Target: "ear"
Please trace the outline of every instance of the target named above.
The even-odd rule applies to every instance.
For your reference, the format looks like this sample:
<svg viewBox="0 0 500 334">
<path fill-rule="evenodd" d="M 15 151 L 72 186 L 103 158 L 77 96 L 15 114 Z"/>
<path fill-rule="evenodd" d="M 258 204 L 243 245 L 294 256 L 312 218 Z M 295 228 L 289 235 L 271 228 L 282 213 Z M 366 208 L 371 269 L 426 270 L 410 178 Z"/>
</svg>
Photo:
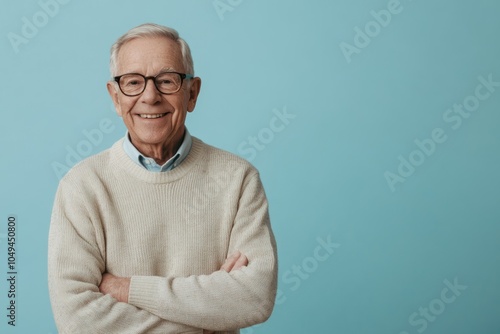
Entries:
<svg viewBox="0 0 500 334">
<path fill-rule="evenodd" d="M 113 102 L 115 109 L 117 113 L 121 118 L 122 115 L 121 107 L 120 105 L 118 97 L 118 89 L 115 82 L 109 81 L 107 83 L 107 89 L 110 96 Z"/>
<path fill-rule="evenodd" d="M 189 98 L 187 112 L 192 112 L 195 108 L 197 100 L 201 87 L 201 79 L 198 77 L 196 77 L 191 79 L 191 81 L 189 91 Z"/>
</svg>

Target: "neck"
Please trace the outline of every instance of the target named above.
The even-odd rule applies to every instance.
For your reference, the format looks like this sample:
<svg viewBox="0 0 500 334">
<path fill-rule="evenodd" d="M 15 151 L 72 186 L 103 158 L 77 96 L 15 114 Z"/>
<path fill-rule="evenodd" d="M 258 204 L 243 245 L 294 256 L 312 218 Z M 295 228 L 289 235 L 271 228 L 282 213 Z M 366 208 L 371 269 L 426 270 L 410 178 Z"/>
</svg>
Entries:
<svg viewBox="0 0 500 334">
<path fill-rule="evenodd" d="M 175 155 L 182 143 L 184 136 L 184 131 L 180 137 L 180 138 L 167 142 L 160 144 L 152 144 L 138 143 L 129 135 L 132 144 L 136 147 L 138 151 L 146 157 L 154 159 L 157 164 L 161 166 L 162 165 Z"/>
</svg>

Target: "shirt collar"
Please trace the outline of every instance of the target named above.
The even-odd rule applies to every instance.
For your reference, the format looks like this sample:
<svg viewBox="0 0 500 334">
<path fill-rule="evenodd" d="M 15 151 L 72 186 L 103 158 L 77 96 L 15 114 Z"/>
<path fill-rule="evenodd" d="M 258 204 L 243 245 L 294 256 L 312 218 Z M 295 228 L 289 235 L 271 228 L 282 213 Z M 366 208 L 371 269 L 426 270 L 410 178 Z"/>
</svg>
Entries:
<svg viewBox="0 0 500 334">
<path fill-rule="evenodd" d="M 123 149 L 132 160 L 137 164 L 145 168 L 150 171 L 158 172 L 162 172 L 174 169 L 176 167 L 182 163 L 189 153 L 192 145 L 192 138 L 187 128 L 185 128 L 185 132 L 183 140 L 177 152 L 166 162 L 161 166 L 156 163 L 153 159 L 145 156 L 137 150 L 137 148 L 131 143 L 128 131 L 126 133 L 123 143 Z"/>
</svg>

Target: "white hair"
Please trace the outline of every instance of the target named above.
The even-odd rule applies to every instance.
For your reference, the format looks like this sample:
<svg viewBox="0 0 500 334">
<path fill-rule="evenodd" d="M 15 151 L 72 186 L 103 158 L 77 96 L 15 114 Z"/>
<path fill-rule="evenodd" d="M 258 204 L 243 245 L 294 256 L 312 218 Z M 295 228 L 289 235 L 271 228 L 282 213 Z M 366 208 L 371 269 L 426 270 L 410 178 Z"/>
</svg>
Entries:
<svg viewBox="0 0 500 334">
<path fill-rule="evenodd" d="M 110 68 L 111 76 L 113 77 L 117 75 L 117 60 L 119 51 L 124 44 L 136 38 L 147 37 L 163 37 L 171 39 L 179 45 L 181 51 L 182 61 L 186 71 L 186 73 L 194 75 L 194 67 L 190 49 L 186 41 L 181 38 L 176 30 L 172 28 L 152 23 L 146 23 L 131 29 L 119 38 L 117 40 L 112 46 L 110 52 Z"/>
</svg>

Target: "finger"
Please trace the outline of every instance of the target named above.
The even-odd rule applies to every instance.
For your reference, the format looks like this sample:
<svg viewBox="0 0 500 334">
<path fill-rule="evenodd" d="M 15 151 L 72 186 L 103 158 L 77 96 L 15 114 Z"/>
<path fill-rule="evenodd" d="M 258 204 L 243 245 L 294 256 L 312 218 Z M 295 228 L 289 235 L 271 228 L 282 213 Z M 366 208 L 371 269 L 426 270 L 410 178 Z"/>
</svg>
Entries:
<svg viewBox="0 0 500 334">
<path fill-rule="evenodd" d="M 248 265 L 248 261 L 247 257 L 243 254 L 242 253 L 236 262 L 231 270 L 231 271 L 240 269 L 242 267 Z"/>
<path fill-rule="evenodd" d="M 241 255 L 239 251 L 236 252 L 226 259 L 225 263 L 221 266 L 221 270 L 223 270 L 227 272 L 230 272 Z"/>
</svg>

